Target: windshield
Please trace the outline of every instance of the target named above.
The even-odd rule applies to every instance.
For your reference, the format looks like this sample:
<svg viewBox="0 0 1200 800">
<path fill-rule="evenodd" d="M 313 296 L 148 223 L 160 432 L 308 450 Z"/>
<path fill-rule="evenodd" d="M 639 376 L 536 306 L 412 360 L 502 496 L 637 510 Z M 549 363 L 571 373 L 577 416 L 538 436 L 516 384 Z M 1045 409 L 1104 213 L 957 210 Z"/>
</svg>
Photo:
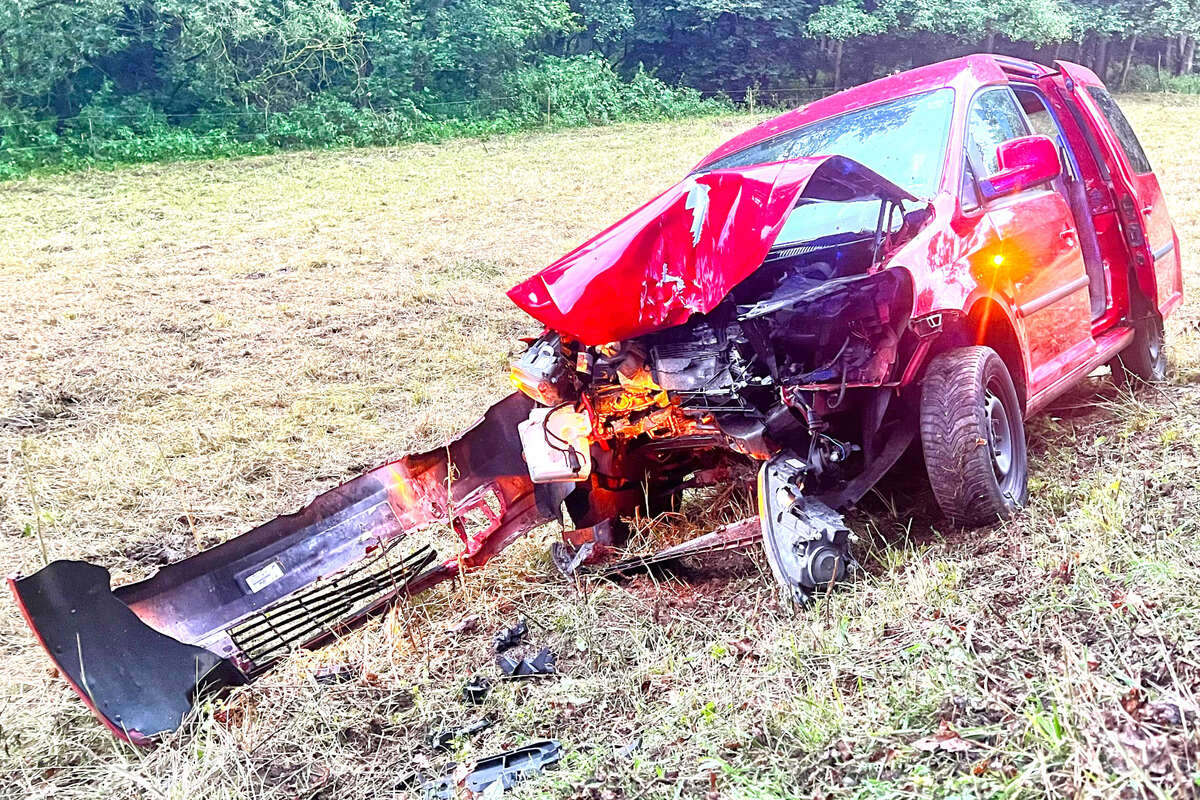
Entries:
<svg viewBox="0 0 1200 800">
<path fill-rule="evenodd" d="M 812 123 L 752 146 L 702 167 L 703 171 L 741 167 L 816 155 L 841 155 L 858 161 L 918 197 L 931 197 L 936 191 L 941 175 L 953 103 L 953 90 L 946 88 L 926 93 L 893 100 Z"/>
</svg>

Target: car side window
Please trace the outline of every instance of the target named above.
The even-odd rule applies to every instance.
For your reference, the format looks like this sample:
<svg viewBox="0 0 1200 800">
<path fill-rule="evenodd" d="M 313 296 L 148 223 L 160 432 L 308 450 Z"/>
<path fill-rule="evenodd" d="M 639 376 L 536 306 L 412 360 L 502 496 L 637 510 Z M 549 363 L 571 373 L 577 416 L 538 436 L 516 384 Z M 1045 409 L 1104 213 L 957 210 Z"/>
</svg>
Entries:
<svg viewBox="0 0 1200 800">
<path fill-rule="evenodd" d="M 1135 172 L 1139 174 L 1150 173 L 1152 168 L 1132 127 L 1116 102 L 1102 87 L 1088 86 L 1087 90 L 1116 134 L 1122 148 Z"/>
<path fill-rule="evenodd" d="M 998 145 L 1006 141 L 1029 135 L 1026 119 L 1010 89 L 1003 87 L 986 90 L 975 96 L 968 114 L 967 149 L 973 164 L 982 170 L 985 176 L 995 173 L 999 168 L 996 150 Z"/>
<path fill-rule="evenodd" d="M 1062 170 L 1062 174 L 1052 181 L 1052 186 L 1067 198 L 1068 194 L 1067 183 L 1078 178 L 1073 159 L 1067 155 L 1064 135 L 1054 117 L 1043 94 L 1038 90 L 1028 87 L 1015 87 L 1014 92 L 1032 130 L 1035 134 L 1047 136 L 1054 141 L 1059 151 Z"/>
</svg>

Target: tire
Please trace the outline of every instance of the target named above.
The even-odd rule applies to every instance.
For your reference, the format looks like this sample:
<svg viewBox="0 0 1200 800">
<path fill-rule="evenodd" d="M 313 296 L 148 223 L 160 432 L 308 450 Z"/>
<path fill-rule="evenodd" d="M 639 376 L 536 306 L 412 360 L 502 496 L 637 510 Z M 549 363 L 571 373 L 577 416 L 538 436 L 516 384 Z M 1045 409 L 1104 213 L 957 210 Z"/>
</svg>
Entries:
<svg viewBox="0 0 1200 800">
<path fill-rule="evenodd" d="M 920 408 L 921 441 L 927 473 L 935 497 L 944 515 L 955 525 L 966 527 L 989 525 L 1012 517 L 1027 501 L 1028 483 L 1027 450 L 1020 402 L 1007 366 L 995 351 L 985 346 L 970 346 L 944 352 L 931 360 L 923 381 Z"/>
<path fill-rule="evenodd" d="M 1156 314 L 1150 313 L 1136 323 L 1134 339 L 1110 364 L 1114 381 L 1119 385 L 1127 385 L 1130 376 L 1139 381 L 1146 383 L 1162 382 L 1166 376 L 1168 364 L 1164 340 L 1164 333 L 1162 321 Z"/>
</svg>

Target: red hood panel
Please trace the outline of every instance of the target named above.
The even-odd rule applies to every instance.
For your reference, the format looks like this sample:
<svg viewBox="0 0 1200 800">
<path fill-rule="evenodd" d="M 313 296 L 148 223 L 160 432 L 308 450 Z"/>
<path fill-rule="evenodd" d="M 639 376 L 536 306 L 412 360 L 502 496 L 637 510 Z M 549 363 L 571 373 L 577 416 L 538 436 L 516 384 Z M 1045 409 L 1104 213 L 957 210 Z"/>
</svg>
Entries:
<svg viewBox="0 0 1200 800">
<path fill-rule="evenodd" d="M 692 175 L 508 292 L 518 306 L 549 327 L 591 345 L 643 335 L 683 323 L 692 313 L 707 313 L 761 264 L 799 197 L 841 201 L 859 200 L 873 197 L 915 200 L 911 195 L 859 163 L 840 156 L 820 156 Z"/>
</svg>

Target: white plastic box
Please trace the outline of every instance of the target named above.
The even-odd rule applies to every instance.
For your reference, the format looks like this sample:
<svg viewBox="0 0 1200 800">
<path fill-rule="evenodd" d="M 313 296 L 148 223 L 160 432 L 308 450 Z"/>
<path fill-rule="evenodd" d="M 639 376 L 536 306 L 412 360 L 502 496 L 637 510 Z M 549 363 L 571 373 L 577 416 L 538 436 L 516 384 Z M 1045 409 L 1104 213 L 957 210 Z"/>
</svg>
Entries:
<svg viewBox="0 0 1200 800">
<path fill-rule="evenodd" d="M 532 410 L 528 419 L 518 424 L 518 430 L 530 476 L 534 483 L 545 483 L 559 481 L 583 481 L 590 477 L 591 455 L 588 437 L 591 425 L 587 414 L 578 412 L 568 407 L 547 408 L 537 407 Z"/>
</svg>

